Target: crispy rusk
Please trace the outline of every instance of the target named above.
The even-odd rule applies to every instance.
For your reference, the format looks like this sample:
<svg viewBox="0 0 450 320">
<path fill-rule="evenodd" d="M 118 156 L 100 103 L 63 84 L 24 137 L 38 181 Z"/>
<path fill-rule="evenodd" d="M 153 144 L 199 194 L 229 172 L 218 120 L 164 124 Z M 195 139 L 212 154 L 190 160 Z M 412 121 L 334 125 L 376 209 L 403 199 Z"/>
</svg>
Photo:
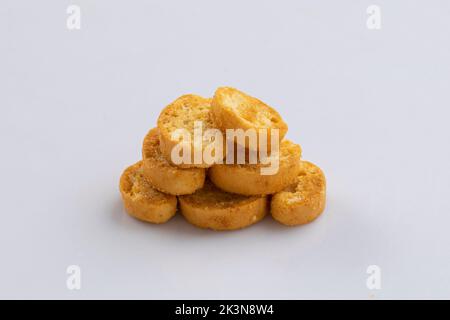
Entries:
<svg viewBox="0 0 450 320">
<path fill-rule="evenodd" d="M 142 150 L 143 164 L 143 173 L 152 186 L 162 192 L 174 195 L 179 195 L 190 194 L 203 187 L 206 173 L 206 170 L 202 168 L 181 168 L 173 165 L 161 154 L 158 129 L 153 127 L 148 133 L 144 139 Z"/>
<path fill-rule="evenodd" d="M 305 161 L 301 161 L 301 170 L 295 182 L 285 190 L 272 196 L 271 207 L 271 214 L 274 219 L 283 224 L 291 226 L 305 224 L 310 222 L 317 218 L 323 211 L 325 207 L 326 197 L 326 179 L 321 169 L 312 163 Z"/>
<path fill-rule="evenodd" d="M 247 159 L 245 164 L 221 164 L 215 165 L 209 169 L 208 173 L 209 177 L 214 184 L 221 189 L 228 192 L 245 195 L 255 195 L 272 194 L 281 191 L 295 181 L 300 169 L 300 165 L 301 149 L 299 145 L 288 140 L 284 140 L 280 143 L 278 171 L 273 174 L 262 174 L 262 168 L 271 166 L 268 164 L 261 164 L 260 162 L 255 164 L 249 164 Z"/>
<path fill-rule="evenodd" d="M 215 124 L 224 132 L 228 129 L 241 129 L 245 131 L 249 129 L 254 129 L 258 134 L 258 144 L 251 149 L 259 149 L 259 132 L 264 130 L 268 138 L 267 141 L 267 150 L 271 150 L 271 133 L 274 129 L 278 129 L 279 141 L 283 139 L 288 129 L 287 125 L 276 110 L 258 99 L 251 96 L 234 88 L 228 87 L 221 87 L 216 90 L 211 103 L 211 110 Z M 247 145 L 247 148 L 251 147 Z"/>
<path fill-rule="evenodd" d="M 123 173 L 120 179 L 120 184 L 119 186 L 125 209 L 131 216 L 144 221 L 158 224 L 166 222 L 175 215 L 177 208 L 177 200 L 176 196 L 165 194 L 153 188 L 144 176 L 143 172 L 142 161 L 140 161 L 135 164 L 127 168 Z"/>
<path fill-rule="evenodd" d="M 206 180 L 204 187 L 191 195 L 179 196 L 180 211 L 187 221 L 196 226 L 216 230 L 233 230 L 247 227 L 261 220 L 267 214 L 269 206 L 267 196 L 245 196 L 227 193 L 217 188 L 208 180 Z"/>
<path fill-rule="evenodd" d="M 211 167 L 213 163 L 207 163 L 203 157 L 196 163 L 194 155 L 195 151 L 203 152 L 212 142 L 203 138 L 201 147 L 194 144 L 194 126 L 196 121 L 201 122 L 203 134 L 207 129 L 214 129 L 219 130 L 215 125 L 212 119 L 211 112 L 211 99 L 189 94 L 180 97 L 163 109 L 159 116 L 157 124 L 160 135 L 160 148 L 164 157 L 173 164 L 185 168 L 190 168 L 194 167 L 205 168 Z M 175 163 L 172 158 L 172 151 L 181 141 L 173 138 L 172 135 L 176 130 L 187 130 L 191 138 L 190 145 L 191 153 L 190 157 L 191 163 Z"/>
</svg>

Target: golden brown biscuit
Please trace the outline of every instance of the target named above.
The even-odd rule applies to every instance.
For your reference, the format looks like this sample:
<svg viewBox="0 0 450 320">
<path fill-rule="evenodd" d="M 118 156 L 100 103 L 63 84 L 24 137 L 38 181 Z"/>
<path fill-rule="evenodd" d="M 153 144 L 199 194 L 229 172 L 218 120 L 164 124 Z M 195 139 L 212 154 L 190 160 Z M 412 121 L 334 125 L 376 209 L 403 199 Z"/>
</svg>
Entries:
<svg viewBox="0 0 450 320">
<path fill-rule="evenodd" d="M 300 166 L 299 162 L 301 155 L 301 149 L 299 145 L 295 144 L 288 140 L 283 140 L 280 145 L 279 161 L 278 170 L 275 174 L 263 175 L 261 171 L 263 167 L 268 167 L 269 165 L 264 165 L 260 163 L 256 164 L 250 164 L 247 162 L 244 164 L 223 164 L 215 165 L 209 169 L 208 173 L 209 177 L 214 184 L 221 189 L 228 192 L 245 195 L 255 195 L 272 194 L 282 190 L 294 182 L 300 170 Z"/>
<path fill-rule="evenodd" d="M 203 188 L 190 195 L 179 196 L 180 210 L 186 220 L 192 224 L 202 228 L 207 228 L 215 230 L 229 230 L 240 229 L 251 225 L 261 220 L 267 214 L 269 206 L 267 196 L 256 196 L 250 197 L 227 193 L 215 187 L 211 182 L 207 180 Z"/>
<path fill-rule="evenodd" d="M 165 157 L 161 154 L 158 129 L 153 127 L 148 133 L 144 139 L 142 151 L 143 163 L 143 171 L 145 176 L 152 186 L 162 192 L 174 195 L 190 194 L 203 187 L 206 173 L 205 169 L 201 168 L 188 168 L 184 169 L 179 167 L 174 166 L 167 161 Z"/>
<path fill-rule="evenodd" d="M 326 182 L 324 174 L 320 168 L 309 162 L 305 161 L 301 161 L 301 170 L 296 182 L 285 190 L 272 196 L 271 207 L 271 214 L 274 219 L 283 224 L 292 226 L 305 224 L 310 222 L 317 218 L 323 211 L 325 207 L 326 197 Z"/>
<path fill-rule="evenodd" d="M 224 132 L 228 129 L 241 129 L 246 130 L 251 129 L 260 130 L 264 130 L 269 138 L 273 129 L 278 129 L 279 135 L 279 142 L 283 139 L 288 129 L 287 125 L 276 110 L 266 104 L 258 99 L 248 95 L 234 88 L 228 87 L 221 87 L 216 90 L 211 103 L 211 109 L 213 118 L 216 125 Z M 270 137 L 267 141 L 267 150 L 271 149 Z M 259 144 L 251 149 L 259 149 Z M 259 131 L 258 133 L 258 144 L 259 142 Z"/>
<path fill-rule="evenodd" d="M 211 112 L 211 99 L 204 98 L 199 96 L 198 95 L 184 95 L 180 97 L 163 109 L 158 119 L 157 125 L 160 133 L 160 148 L 164 157 L 173 164 L 185 168 L 199 167 L 200 168 L 209 168 L 214 163 L 208 163 L 203 159 L 196 160 L 194 156 L 195 150 L 201 151 L 201 155 L 211 142 L 202 138 L 202 147 L 194 145 L 194 126 L 196 121 L 202 123 L 202 130 L 204 134 L 206 130 L 213 129 L 217 129 L 212 119 Z M 178 145 L 180 141 L 172 138 L 172 134 L 178 129 L 186 129 L 191 138 L 190 148 L 192 153 L 187 157 L 192 161 L 189 163 L 177 163 L 172 160 L 172 149 Z M 223 150 L 221 159 L 223 159 Z"/>
<path fill-rule="evenodd" d="M 171 217 L 175 215 L 177 208 L 177 199 L 175 196 L 165 194 L 153 188 L 143 175 L 142 161 L 140 161 L 135 164 L 127 168 L 123 173 L 120 179 L 120 184 L 119 186 L 125 209 L 130 215 L 138 219 L 157 224 L 167 222 Z"/>
</svg>

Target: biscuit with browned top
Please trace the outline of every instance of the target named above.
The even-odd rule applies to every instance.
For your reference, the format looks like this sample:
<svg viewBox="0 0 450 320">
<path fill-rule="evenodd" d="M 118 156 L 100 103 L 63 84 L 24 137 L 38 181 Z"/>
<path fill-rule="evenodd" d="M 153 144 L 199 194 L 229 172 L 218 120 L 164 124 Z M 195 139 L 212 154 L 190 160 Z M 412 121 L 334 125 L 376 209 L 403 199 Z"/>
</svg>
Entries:
<svg viewBox="0 0 450 320">
<path fill-rule="evenodd" d="M 268 212 L 269 206 L 267 196 L 253 196 L 251 197 L 227 193 L 214 186 L 211 182 L 207 180 L 203 188 L 190 195 L 179 196 L 180 211 L 187 221 L 196 226 L 216 230 L 233 230 L 247 227 L 261 220 Z"/>
<path fill-rule="evenodd" d="M 173 164 L 185 168 L 190 168 L 194 167 L 205 168 L 211 167 L 213 163 L 207 163 L 204 158 L 200 159 L 199 163 L 195 163 L 194 153 L 197 151 L 202 154 L 211 142 L 202 137 L 202 145 L 198 146 L 194 144 L 194 123 L 199 120 L 202 124 L 202 129 L 203 133 L 209 129 L 217 129 L 212 119 L 211 112 L 211 99 L 206 98 L 196 95 L 188 94 L 180 97 L 163 109 L 158 119 L 157 124 L 160 135 L 160 148 L 164 157 Z M 172 134 L 179 129 L 185 129 L 190 135 L 190 147 L 191 151 L 190 158 L 190 163 L 175 163 L 172 158 L 172 151 L 180 142 L 180 140 L 173 139 Z"/>
<path fill-rule="evenodd" d="M 173 165 L 161 154 L 158 129 L 153 127 L 148 133 L 144 139 L 142 150 L 143 164 L 143 171 L 145 176 L 151 184 L 154 187 L 160 191 L 174 195 L 190 194 L 203 187 L 206 173 L 204 168 L 181 168 Z"/>
<path fill-rule="evenodd" d="M 221 87 L 216 90 L 211 103 L 211 111 L 215 123 L 224 133 L 228 129 L 241 129 L 245 131 L 249 129 L 255 129 L 258 135 L 257 144 L 252 147 L 247 145 L 246 148 L 259 149 L 259 130 L 264 131 L 267 137 L 271 137 L 271 133 L 274 129 L 278 130 L 279 136 L 279 142 L 283 139 L 288 129 L 287 125 L 276 110 L 260 100 L 234 88 L 228 87 Z M 267 149 L 271 150 L 271 140 L 267 138 Z"/>
<path fill-rule="evenodd" d="M 281 223 L 289 226 L 306 224 L 317 218 L 323 211 L 325 207 L 326 197 L 326 179 L 321 169 L 312 163 L 305 161 L 301 161 L 301 170 L 294 184 L 290 186 L 283 191 L 272 196 L 271 207 L 271 214 L 274 219 Z"/>
<path fill-rule="evenodd" d="M 258 163 L 254 164 L 249 164 L 247 159 L 245 164 L 221 164 L 215 165 L 209 169 L 208 174 L 212 182 L 221 189 L 228 192 L 246 195 L 255 195 L 272 194 L 281 191 L 295 181 L 300 169 L 300 165 L 301 149 L 299 145 L 287 140 L 283 140 L 280 145 L 278 171 L 273 174 L 263 175 L 261 169 L 270 165 Z"/>
<path fill-rule="evenodd" d="M 142 161 L 140 161 L 126 169 L 121 176 L 119 188 L 121 193 L 125 209 L 126 209 L 127 213 L 136 218 L 144 221 L 158 224 L 166 222 L 175 215 L 177 208 L 177 200 L 176 196 L 165 194 L 153 188 L 144 176 L 142 165 Z"/>
</svg>

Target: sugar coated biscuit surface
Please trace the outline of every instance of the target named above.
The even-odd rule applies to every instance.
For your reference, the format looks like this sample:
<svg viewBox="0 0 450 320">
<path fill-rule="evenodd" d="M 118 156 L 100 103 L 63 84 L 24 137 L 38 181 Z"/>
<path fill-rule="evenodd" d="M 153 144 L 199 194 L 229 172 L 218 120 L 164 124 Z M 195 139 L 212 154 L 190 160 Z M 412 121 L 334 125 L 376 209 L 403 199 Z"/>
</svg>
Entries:
<svg viewBox="0 0 450 320">
<path fill-rule="evenodd" d="M 215 165 L 209 169 L 208 174 L 212 182 L 221 189 L 228 192 L 245 195 L 255 195 L 272 194 L 281 191 L 295 181 L 300 170 L 300 164 L 301 150 L 300 146 L 288 140 L 283 140 L 280 145 L 279 150 L 279 157 L 278 170 L 273 172 L 273 174 L 262 174 L 262 168 L 271 166 L 268 164 L 251 164 L 247 163 L 243 164 L 223 164 Z"/>
<path fill-rule="evenodd" d="M 267 214 L 269 206 L 267 197 L 263 196 L 253 196 L 251 197 L 227 193 L 214 186 L 211 182 L 207 180 L 203 188 L 191 195 L 179 196 L 180 210 L 184 217 L 192 224 L 202 228 L 206 228 L 216 230 L 229 230 L 240 229 L 251 225 L 261 220 Z"/>
<path fill-rule="evenodd" d="M 271 207 L 271 213 L 273 218 L 279 222 L 286 225 L 300 225 L 308 223 L 317 218 L 323 211 L 325 207 L 326 197 L 326 182 L 325 177 L 321 169 L 312 163 L 305 161 L 301 161 L 301 168 L 300 173 L 294 184 L 290 186 L 283 191 L 272 196 Z"/>
<path fill-rule="evenodd" d="M 228 129 L 241 129 L 246 130 L 250 129 L 263 130 L 267 130 L 267 136 L 270 137 L 270 130 L 277 129 L 279 133 L 279 140 L 281 141 L 285 135 L 288 129 L 287 125 L 283 120 L 277 111 L 263 102 L 236 89 L 229 87 L 219 87 L 216 91 L 211 104 L 212 108 L 212 115 L 217 126 L 224 132 Z M 268 149 L 270 149 L 270 139 L 268 142 Z"/>
<path fill-rule="evenodd" d="M 201 153 L 208 146 L 209 140 L 202 140 L 202 147 L 194 145 L 194 126 L 196 121 L 202 123 L 202 131 L 204 132 L 209 129 L 214 129 L 216 128 L 211 115 L 211 99 L 205 98 L 195 95 L 183 95 L 163 109 L 159 116 L 157 124 L 160 134 L 160 148 L 163 155 L 170 162 L 181 167 L 197 167 L 206 168 L 211 166 L 212 164 L 204 162 L 202 158 L 200 162 L 195 164 L 194 153 L 198 148 Z M 185 130 L 190 134 L 191 140 L 191 148 L 192 154 L 190 155 L 191 163 L 174 163 L 172 156 L 172 151 L 175 146 L 179 144 L 180 140 L 174 140 L 171 135 L 178 129 Z"/>
<path fill-rule="evenodd" d="M 206 173 L 204 168 L 181 168 L 173 165 L 161 154 L 158 129 L 155 128 L 150 130 L 144 139 L 142 151 L 143 163 L 143 171 L 145 176 L 153 187 L 163 192 L 176 195 L 190 194 L 203 187 Z"/>
<path fill-rule="evenodd" d="M 142 160 L 126 169 L 121 176 L 119 186 L 125 209 L 130 215 L 141 220 L 153 223 L 163 223 L 165 222 L 175 215 L 177 208 L 177 200 L 176 196 L 165 194 L 153 188 L 143 174 Z"/>
</svg>

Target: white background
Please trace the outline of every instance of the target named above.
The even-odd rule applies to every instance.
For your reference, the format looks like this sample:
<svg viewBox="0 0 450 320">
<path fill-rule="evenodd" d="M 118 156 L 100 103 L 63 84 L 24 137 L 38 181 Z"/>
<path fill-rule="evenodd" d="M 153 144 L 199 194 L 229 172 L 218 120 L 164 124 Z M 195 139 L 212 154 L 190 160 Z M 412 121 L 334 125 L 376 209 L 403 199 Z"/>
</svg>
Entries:
<svg viewBox="0 0 450 320">
<path fill-rule="evenodd" d="M 40 1 L 1 0 L 0 13 L 0 141 L 1 149 L 0 298 L 209 298 L 345 298 L 368 299 L 401 298 L 450 298 L 450 178 L 449 123 L 450 111 L 450 2 L 445 0 L 415 1 L 115 1 L 104 0 Z M 231 85 L 249 93 L 276 107 L 290 126 L 288 137 L 302 145 L 304 157 L 322 167 L 328 179 L 328 208 L 318 220 L 305 227 L 287 228 L 269 218 L 246 230 L 220 233 L 193 228 L 179 215 L 165 225 L 156 226 L 135 221 L 124 213 L 117 185 L 122 169 L 138 160 L 143 137 L 154 124 L 161 109 L 181 94 L 194 93 L 210 97 L 220 85 Z M 82 269 L 82 289 L 76 292 L 66 289 L 66 268 L 73 263 Z M 382 269 L 382 290 L 372 291 L 366 287 L 366 268 L 374 263 Z M 69 31 L 66 27 L 66 10 L 69 3 L 81 6 L 81 30 Z M 366 9 L 371 3 L 381 6 L 382 30 L 368 30 Z"/>
</svg>

